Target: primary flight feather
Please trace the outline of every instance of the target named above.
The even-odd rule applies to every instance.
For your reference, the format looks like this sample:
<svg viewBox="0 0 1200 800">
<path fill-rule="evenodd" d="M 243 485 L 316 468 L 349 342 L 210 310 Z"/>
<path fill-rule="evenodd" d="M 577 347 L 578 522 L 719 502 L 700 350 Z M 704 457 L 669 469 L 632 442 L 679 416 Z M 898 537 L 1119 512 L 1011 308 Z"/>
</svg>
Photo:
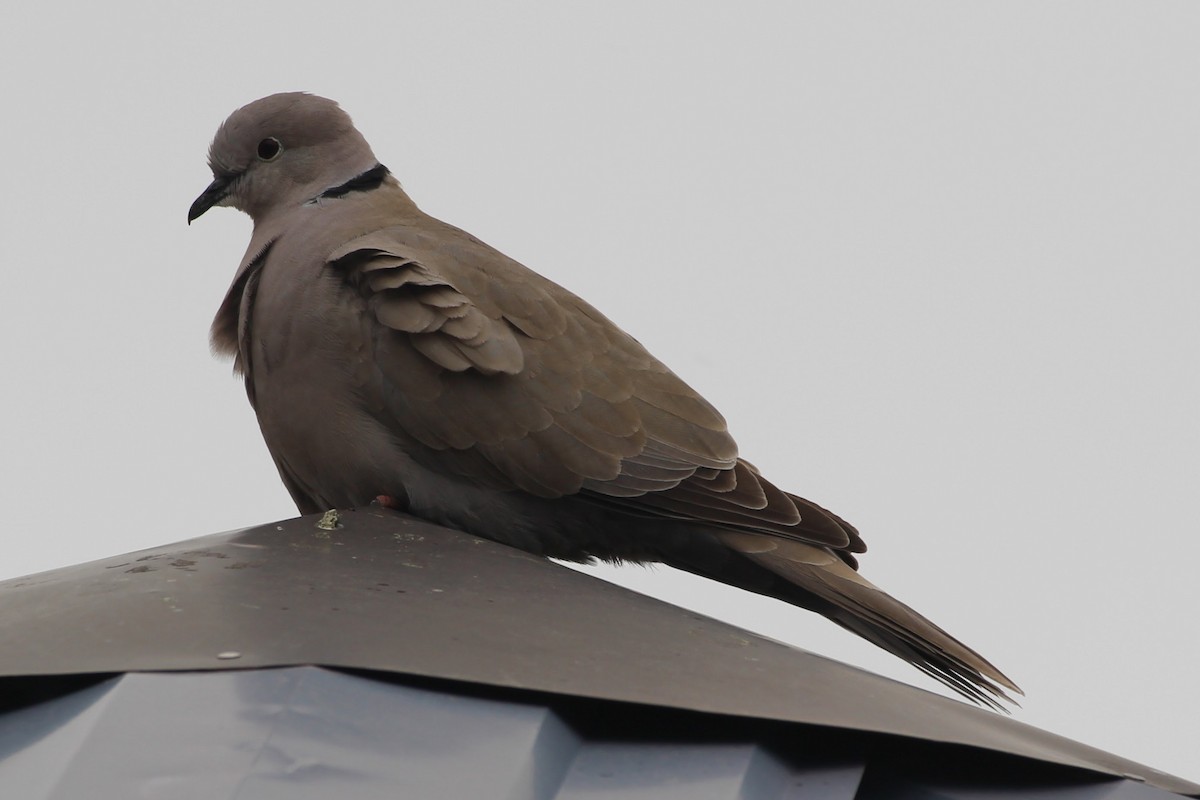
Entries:
<svg viewBox="0 0 1200 800">
<path fill-rule="evenodd" d="M 251 242 L 212 326 L 215 351 L 233 357 L 282 479 L 302 513 L 366 505 L 378 498 L 428 520 L 548 556 L 574 560 L 657 561 L 816 611 L 939 679 L 968 698 L 992 707 L 1016 686 L 984 658 L 859 575 L 853 554 L 866 550 L 855 528 L 834 514 L 773 485 L 742 459 L 722 417 L 708 402 L 590 304 L 465 232 L 421 212 L 335 102 L 302 92 L 269 95 L 234 112 L 218 130 L 208 154 L 214 180 L 189 209 L 189 223 L 216 205 L 241 209 L 255 221 Z"/>
</svg>

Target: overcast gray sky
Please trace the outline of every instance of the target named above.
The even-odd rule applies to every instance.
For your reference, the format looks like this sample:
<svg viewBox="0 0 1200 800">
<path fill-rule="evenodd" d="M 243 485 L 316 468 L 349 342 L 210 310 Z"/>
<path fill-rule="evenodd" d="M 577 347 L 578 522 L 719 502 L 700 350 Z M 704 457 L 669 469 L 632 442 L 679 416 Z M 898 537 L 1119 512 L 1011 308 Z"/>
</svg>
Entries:
<svg viewBox="0 0 1200 800">
<path fill-rule="evenodd" d="M 277 90 L 308 90 L 339 100 L 418 203 L 591 300 L 724 411 L 743 453 L 777 484 L 829 506 L 859 525 L 871 548 L 863 573 L 987 655 L 1027 690 L 1019 719 L 1192 779 L 1200 779 L 1200 661 L 1197 496 L 1200 474 L 1200 239 L 1200 5 L 1186 2 L 634 3 L 208 3 L 29 5 L 8 11 L 0 37 L 3 263 L 2 363 L 0 577 L 9 577 L 294 515 L 230 365 L 209 358 L 206 330 L 248 239 L 249 218 L 219 208 L 188 229 L 184 213 L 209 180 L 204 153 L 215 128 L 235 107 Z M 624 569 L 602 575 L 799 646 L 937 691 L 919 673 L 810 613 L 664 570 Z"/>
</svg>

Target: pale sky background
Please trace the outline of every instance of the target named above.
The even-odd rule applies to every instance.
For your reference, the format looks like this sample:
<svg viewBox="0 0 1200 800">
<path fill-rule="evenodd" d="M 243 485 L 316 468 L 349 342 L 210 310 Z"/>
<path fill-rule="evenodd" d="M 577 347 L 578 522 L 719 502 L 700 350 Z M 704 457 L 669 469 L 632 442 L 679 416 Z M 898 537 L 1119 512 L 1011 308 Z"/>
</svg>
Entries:
<svg viewBox="0 0 1200 800">
<path fill-rule="evenodd" d="M 776 483 L 835 509 L 860 527 L 870 546 L 863 573 L 985 654 L 1027 690 L 1019 719 L 1193 780 L 1200 779 L 1200 525 L 1195 507 L 1200 476 L 1200 5 L 1192 2 L 628 3 L 208 3 L 28 4 L 7 10 L 0 41 L 3 260 L 0 579 L 296 515 L 268 457 L 240 384 L 208 354 L 207 329 L 248 240 L 250 219 L 223 208 L 186 227 L 186 208 L 209 182 L 204 152 L 218 124 L 236 107 L 275 91 L 310 90 L 340 101 L 419 204 L 591 300 L 723 410 L 745 455 Z M 623 569 L 604 576 L 819 653 L 937 691 L 915 670 L 812 614 L 665 570 Z"/>
</svg>

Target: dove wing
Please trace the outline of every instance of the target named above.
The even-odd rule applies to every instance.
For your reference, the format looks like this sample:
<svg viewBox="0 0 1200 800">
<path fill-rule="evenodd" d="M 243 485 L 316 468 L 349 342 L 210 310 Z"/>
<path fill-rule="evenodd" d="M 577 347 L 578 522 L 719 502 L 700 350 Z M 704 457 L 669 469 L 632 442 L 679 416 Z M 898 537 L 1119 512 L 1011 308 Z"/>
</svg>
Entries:
<svg viewBox="0 0 1200 800">
<path fill-rule="evenodd" d="M 721 414 L 638 343 L 586 302 L 458 229 L 447 225 L 443 231 L 398 226 L 365 234 L 330 253 L 328 264 L 361 292 L 373 322 L 371 349 L 381 393 L 375 413 L 417 450 L 413 457 L 434 469 L 459 475 L 500 490 L 521 490 L 547 499 L 579 494 L 630 513 L 708 523 L 722 528 L 767 533 L 855 552 L 864 549 L 853 528 L 820 508 L 774 487 L 739 457 Z"/>
</svg>

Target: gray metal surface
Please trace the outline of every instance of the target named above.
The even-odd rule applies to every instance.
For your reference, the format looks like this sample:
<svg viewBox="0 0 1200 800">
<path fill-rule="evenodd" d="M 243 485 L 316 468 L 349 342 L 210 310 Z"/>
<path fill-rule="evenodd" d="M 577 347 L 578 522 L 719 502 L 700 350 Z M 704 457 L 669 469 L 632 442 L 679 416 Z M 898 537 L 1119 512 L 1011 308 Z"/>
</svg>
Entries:
<svg viewBox="0 0 1200 800">
<path fill-rule="evenodd" d="M 643 596 L 512 549 L 382 510 L 342 513 L 340 528 L 323 531 L 312 516 L 208 537 L 0 583 L 0 676 L 232 669 L 313 664 L 439 678 L 484 685 L 877 733 L 969 746 L 1121 776 L 1130 773 L 1172 791 L 1200 793 L 1199 786 L 1005 718 L 834 662 Z"/>
<path fill-rule="evenodd" d="M 927 760 L 896 758 L 887 740 L 831 758 L 812 755 L 821 730 L 797 730 L 780 742 L 774 733 L 735 729 L 720 738 L 696 737 L 692 719 L 659 719 L 653 736 L 610 723 L 595 731 L 587 714 L 560 715 L 552 708 L 536 703 L 463 695 L 306 667 L 271 670 L 123 675 L 78 692 L 0 716 L 0 795 L 28 800 L 106 800 L 118 798 L 233 800 L 504 798 L 609 800 L 782 800 L 786 798 L 1042 798 L 1052 800 L 1162 800 L 1175 795 L 1125 780 L 1096 782 L 1080 772 L 1032 781 L 999 768 L 976 770 L 972 779 L 949 779 Z"/>
</svg>

